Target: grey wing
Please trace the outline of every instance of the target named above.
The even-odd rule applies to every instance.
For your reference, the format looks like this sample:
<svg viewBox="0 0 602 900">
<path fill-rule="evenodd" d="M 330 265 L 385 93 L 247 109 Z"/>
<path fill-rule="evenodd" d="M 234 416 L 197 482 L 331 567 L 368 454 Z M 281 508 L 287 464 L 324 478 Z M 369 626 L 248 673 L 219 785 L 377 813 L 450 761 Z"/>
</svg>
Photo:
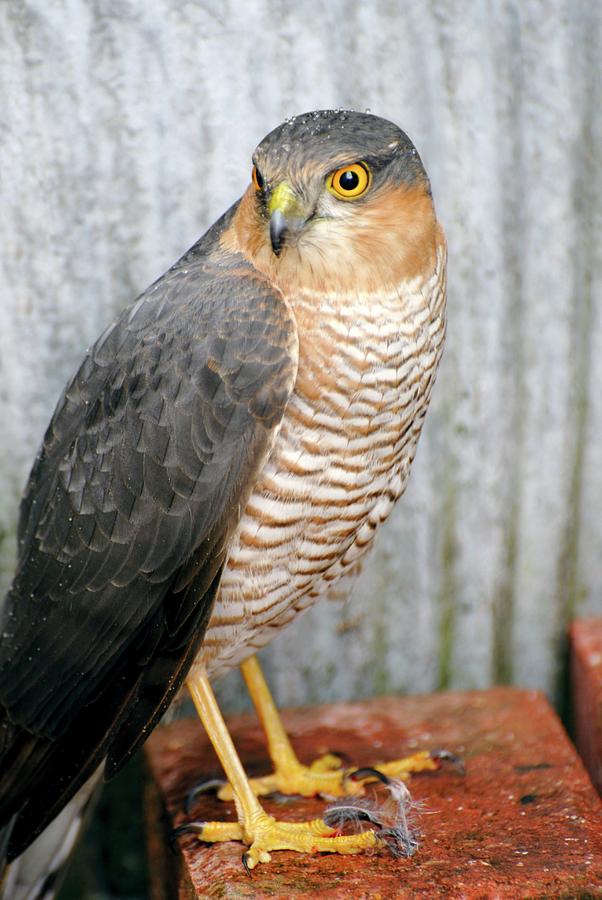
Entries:
<svg viewBox="0 0 602 900">
<path fill-rule="evenodd" d="M 61 399 L 32 472 L 21 513 L 19 567 L 5 604 L 0 652 L 0 825 L 19 811 L 10 855 L 19 853 L 108 753 L 111 773 L 148 734 L 181 683 L 203 637 L 231 536 L 279 423 L 296 376 L 297 340 L 295 325 L 281 298 L 242 261 L 222 259 L 210 263 L 202 256 L 170 270 L 94 346 Z"/>
</svg>

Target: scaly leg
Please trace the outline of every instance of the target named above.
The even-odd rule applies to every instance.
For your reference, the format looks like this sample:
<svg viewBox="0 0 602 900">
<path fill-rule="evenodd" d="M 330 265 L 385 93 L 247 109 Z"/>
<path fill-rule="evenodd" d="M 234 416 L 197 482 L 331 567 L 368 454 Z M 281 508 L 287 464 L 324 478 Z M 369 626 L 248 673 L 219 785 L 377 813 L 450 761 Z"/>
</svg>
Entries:
<svg viewBox="0 0 602 900">
<path fill-rule="evenodd" d="M 274 766 L 274 772 L 266 776 L 250 779 L 251 788 L 257 796 L 264 796 L 274 792 L 307 796 L 322 795 L 328 797 L 360 796 L 365 793 L 361 782 L 373 781 L 377 775 L 371 775 L 369 771 L 357 780 L 350 780 L 355 769 L 342 767 L 340 758 L 330 754 L 320 757 L 308 766 L 303 765 L 298 759 L 283 726 L 281 719 L 257 659 L 254 655 L 246 660 L 240 667 L 248 689 L 267 738 L 269 754 Z M 404 759 L 375 765 L 374 769 L 389 777 L 407 779 L 411 773 L 439 768 L 438 758 L 424 750 Z M 231 784 L 225 784 L 218 790 L 220 800 L 230 801 L 234 798 Z"/>
<path fill-rule="evenodd" d="M 243 857 L 243 862 L 248 869 L 254 868 L 258 863 L 270 861 L 270 851 L 286 849 L 305 853 L 330 852 L 354 854 L 370 848 L 388 845 L 387 836 L 379 837 L 372 829 L 349 835 L 337 835 L 337 831 L 319 819 L 301 823 L 288 823 L 278 821 L 264 811 L 254 793 L 237 754 L 206 675 L 197 673 L 188 677 L 187 684 L 199 717 L 218 756 L 231 787 L 238 817 L 238 824 L 219 822 L 197 823 L 187 827 L 197 833 L 201 841 L 210 842 L 229 840 L 240 840 L 250 847 Z"/>
</svg>

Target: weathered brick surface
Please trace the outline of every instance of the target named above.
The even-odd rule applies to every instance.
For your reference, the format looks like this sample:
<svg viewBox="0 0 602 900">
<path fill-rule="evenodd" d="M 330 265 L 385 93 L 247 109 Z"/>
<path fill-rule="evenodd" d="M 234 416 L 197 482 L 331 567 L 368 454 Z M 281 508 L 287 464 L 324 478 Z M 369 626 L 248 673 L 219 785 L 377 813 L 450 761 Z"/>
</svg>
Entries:
<svg viewBox="0 0 602 900">
<path fill-rule="evenodd" d="M 381 698 L 364 702 L 290 711 L 283 716 L 302 760 L 308 761 L 328 749 L 343 752 L 359 765 L 400 756 L 419 748 L 446 748 L 461 754 L 466 764 L 466 776 L 446 770 L 414 777 L 411 787 L 414 797 L 425 805 L 419 819 L 423 835 L 420 850 L 410 859 L 394 860 L 385 852 L 353 857 L 326 855 L 306 857 L 290 852 L 274 852 L 272 862 L 246 875 L 241 864 L 242 846 L 232 843 L 204 847 L 189 834 L 178 841 L 183 855 L 173 859 L 179 869 L 168 886 L 155 884 L 155 898 L 180 897 L 284 898 L 305 897 L 346 898 L 434 898 L 602 897 L 602 805 L 558 720 L 540 693 L 498 687 L 489 691 L 400 698 Z M 147 746 L 147 758 L 153 781 L 166 805 L 174 825 L 186 820 L 181 804 L 193 782 L 203 776 L 221 775 L 219 765 L 198 723 L 186 721 L 155 732 Z M 228 722 L 248 771 L 255 775 L 268 770 L 262 733 L 254 718 L 240 716 Z M 265 802 L 266 808 L 277 816 L 295 821 L 316 816 L 325 805 L 321 800 L 297 800 L 283 804 Z M 195 805 L 194 819 L 233 818 L 233 807 L 206 796 Z M 153 853 L 156 857 L 167 842 L 154 840 Z M 159 826 L 151 821 L 151 833 Z"/>
<path fill-rule="evenodd" d="M 571 626 L 571 681 L 573 705 L 575 740 L 581 756 L 598 791 L 602 796 L 602 618 L 578 620 Z"/>
</svg>

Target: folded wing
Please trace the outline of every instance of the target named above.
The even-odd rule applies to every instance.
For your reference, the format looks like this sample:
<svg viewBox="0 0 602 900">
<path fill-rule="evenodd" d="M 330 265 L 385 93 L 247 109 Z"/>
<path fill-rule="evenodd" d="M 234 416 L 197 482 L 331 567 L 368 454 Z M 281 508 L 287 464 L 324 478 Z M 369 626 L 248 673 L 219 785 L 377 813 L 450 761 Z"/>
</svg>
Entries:
<svg viewBox="0 0 602 900">
<path fill-rule="evenodd" d="M 18 570 L 3 609 L 0 650 L 0 826 L 18 813 L 8 855 L 17 856 L 68 800 L 105 755 L 111 775 L 149 733 L 179 687 L 202 640 L 227 553 L 228 542 L 268 451 L 296 377 L 297 339 L 294 322 L 282 299 L 240 258 L 224 256 L 201 242 L 134 304 L 93 346 L 60 400 L 33 469 L 21 509 Z"/>
</svg>

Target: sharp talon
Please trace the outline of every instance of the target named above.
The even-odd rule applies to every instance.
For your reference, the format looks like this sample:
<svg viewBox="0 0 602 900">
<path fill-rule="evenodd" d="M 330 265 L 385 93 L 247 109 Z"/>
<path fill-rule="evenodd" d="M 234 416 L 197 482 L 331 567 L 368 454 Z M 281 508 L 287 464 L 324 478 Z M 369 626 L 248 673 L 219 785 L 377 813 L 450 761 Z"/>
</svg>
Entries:
<svg viewBox="0 0 602 900">
<path fill-rule="evenodd" d="M 217 791 L 228 783 L 222 779 L 215 778 L 209 779 L 194 786 L 189 792 L 184 803 L 184 809 L 186 814 L 190 814 L 197 797 L 202 794 L 213 790 Z"/>
<path fill-rule="evenodd" d="M 437 749 L 430 752 L 431 758 L 436 761 L 441 761 L 441 763 L 447 763 L 460 774 L 464 775 L 466 772 L 464 764 L 461 758 L 456 754 L 450 751 L 443 749 Z"/>
<path fill-rule="evenodd" d="M 175 855 L 178 851 L 176 842 L 183 834 L 190 833 L 198 834 L 202 832 L 206 824 L 202 822 L 192 822 L 190 823 L 184 824 L 177 827 L 170 832 L 168 840 L 170 848 Z"/>
<path fill-rule="evenodd" d="M 248 852 L 246 852 L 242 854 L 242 862 L 246 872 L 250 877 L 252 869 L 249 865 L 248 859 L 249 861 L 249 856 Z"/>
<path fill-rule="evenodd" d="M 370 777 L 377 779 L 386 785 L 390 784 L 390 779 L 388 776 L 374 768 L 368 767 L 358 769 L 351 773 L 347 776 L 353 781 L 356 781 Z"/>
</svg>

